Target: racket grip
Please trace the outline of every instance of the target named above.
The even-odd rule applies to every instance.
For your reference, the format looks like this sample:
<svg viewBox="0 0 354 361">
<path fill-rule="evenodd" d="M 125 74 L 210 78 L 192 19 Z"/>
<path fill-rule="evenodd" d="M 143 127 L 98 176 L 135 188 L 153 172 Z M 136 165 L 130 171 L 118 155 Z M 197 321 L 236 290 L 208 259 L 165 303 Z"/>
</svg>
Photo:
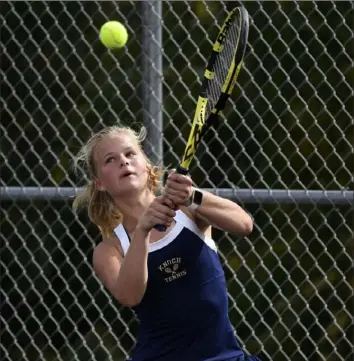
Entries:
<svg viewBox="0 0 354 361">
<path fill-rule="evenodd" d="M 189 170 L 178 165 L 176 169 L 176 173 L 184 175 L 187 175 L 189 172 Z M 166 226 L 161 224 L 157 224 L 159 225 L 155 225 L 154 228 L 155 229 L 160 232 L 165 232 L 166 230 Z M 166 183 L 168 175 L 169 174 L 165 174 L 164 179 L 164 183 Z"/>
<path fill-rule="evenodd" d="M 187 175 L 189 172 L 189 170 L 180 166 L 179 164 L 176 169 L 176 173 L 183 175 Z"/>
<path fill-rule="evenodd" d="M 166 230 L 166 226 L 161 224 L 159 224 L 154 227 L 157 231 L 161 232 L 165 232 Z"/>
</svg>

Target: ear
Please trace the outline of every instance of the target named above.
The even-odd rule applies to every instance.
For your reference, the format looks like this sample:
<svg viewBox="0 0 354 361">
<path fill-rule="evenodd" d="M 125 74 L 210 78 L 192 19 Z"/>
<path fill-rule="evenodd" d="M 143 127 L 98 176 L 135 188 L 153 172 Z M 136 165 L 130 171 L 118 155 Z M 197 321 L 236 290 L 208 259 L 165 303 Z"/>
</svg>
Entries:
<svg viewBox="0 0 354 361">
<path fill-rule="evenodd" d="M 95 182 L 96 189 L 98 189 L 100 191 L 105 191 L 106 189 L 102 183 L 99 179 L 96 179 Z"/>
</svg>

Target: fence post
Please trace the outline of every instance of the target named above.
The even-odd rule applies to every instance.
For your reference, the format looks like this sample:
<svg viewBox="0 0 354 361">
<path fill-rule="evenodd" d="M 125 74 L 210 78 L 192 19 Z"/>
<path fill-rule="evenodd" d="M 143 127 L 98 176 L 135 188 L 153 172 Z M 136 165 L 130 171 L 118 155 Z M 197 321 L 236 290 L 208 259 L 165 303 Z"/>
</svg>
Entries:
<svg viewBox="0 0 354 361">
<path fill-rule="evenodd" d="M 143 75 L 142 84 L 143 117 L 144 124 L 147 130 L 148 135 L 144 146 L 144 150 L 153 163 L 163 165 L 163 135 L 162 92 L 162 1 L 158 0 L 150 0 L 141 2 L 142 8 L 142 49 L 143 47 L 142 62 Z"/>
</svg>

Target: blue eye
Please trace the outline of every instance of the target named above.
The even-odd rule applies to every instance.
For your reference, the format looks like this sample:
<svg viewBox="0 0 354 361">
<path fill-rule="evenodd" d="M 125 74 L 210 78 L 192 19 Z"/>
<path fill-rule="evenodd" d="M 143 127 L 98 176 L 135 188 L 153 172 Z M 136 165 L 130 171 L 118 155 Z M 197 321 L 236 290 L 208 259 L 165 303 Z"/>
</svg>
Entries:
<svg viewBox="0 0 354 361">
<path fill-rule="evenodd" d="M 110 163 L 116 159 L 114 157 L 110 157 L 106 159 L 106 164 L 109 163 Z"/>
</svg>

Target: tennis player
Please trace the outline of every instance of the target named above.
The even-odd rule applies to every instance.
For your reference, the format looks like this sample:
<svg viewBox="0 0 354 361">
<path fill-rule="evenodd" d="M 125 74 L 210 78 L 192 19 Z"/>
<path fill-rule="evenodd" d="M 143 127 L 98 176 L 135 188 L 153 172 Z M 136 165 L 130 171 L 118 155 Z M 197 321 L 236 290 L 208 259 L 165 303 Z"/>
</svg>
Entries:
<svg viewBox="0 0 354 361">
<path fill-rule="evenodd" d="M 77 169 L 85 169 L 90 179 L 85 191 L 75 199 L 74 207 L 87 205 L 89 218 L 98 226 L 104 238 L 94 251 L 93 258 L 94 270 L 110 293 L 121 304 L 132 308 L 139 318 L 140 328 L 131 361 L 256 361 L 257 357 L 246 355 L 239 345 L 228 315 L 228 297 L 224 274 L 211 233 L 212 226 L 239 236 L 247 236 L 252 230 L 252 218 L 236 203 L 192 187 L 192 178 L 171 172 L 162 195 L 155 196 L 160 189 L 159 181 L 162 171 L 152 165 L 142 151 L 141 143 L 145 136 L 144 129 L 139 134 L 128 128 L 121 128 L 113 126 L 105 129 L 94 135 L 80 151 L 76 160 Z M 166 232 L 159 232 L 153 227 L 160 223 L 167 227 Z"/>
</svg>

